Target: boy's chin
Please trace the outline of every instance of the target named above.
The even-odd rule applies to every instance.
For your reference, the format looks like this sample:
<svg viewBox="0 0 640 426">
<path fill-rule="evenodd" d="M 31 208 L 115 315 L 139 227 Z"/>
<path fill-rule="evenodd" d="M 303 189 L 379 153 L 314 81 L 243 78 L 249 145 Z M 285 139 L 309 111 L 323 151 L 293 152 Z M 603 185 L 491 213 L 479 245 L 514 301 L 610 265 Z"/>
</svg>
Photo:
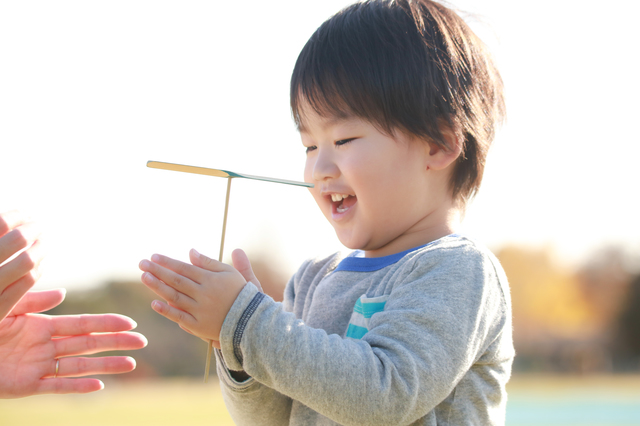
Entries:
<svg viewBox="0 0 640 426">
<path fill-rule="evenodd" d="M 366 243 L 357 239 L 350 235 L 348 236 L 340 235 L 340 233 L 336 232 L 338 239 L 343 246 L 351 250 L 362 250 L 364 251 L 369 250 Z"/>
<path fill-rule="evenodd" d="M 341 236 L 339 232 L 336 232 L 336 235 L 339 241 L 342 245 L 348 249 L 355 250 L 361 249 L 359 245 L 354 243 L 351 239 L 347 238 Z"/>
</svg>

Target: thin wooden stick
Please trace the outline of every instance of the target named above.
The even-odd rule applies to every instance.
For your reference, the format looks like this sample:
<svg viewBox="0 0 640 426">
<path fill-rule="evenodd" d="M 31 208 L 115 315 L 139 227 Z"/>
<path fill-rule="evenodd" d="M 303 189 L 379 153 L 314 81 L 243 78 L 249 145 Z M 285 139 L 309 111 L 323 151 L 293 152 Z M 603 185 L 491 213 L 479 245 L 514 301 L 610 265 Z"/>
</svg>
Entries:
<svg viewBox="0 0 640 426">
<path fill-rule="evenodd" d="M 232 177 L 230 175 L 228 178 L 226 195 L 224 211 L 222 232 L 221 237 L 220 249 L 218 262 L 222 262 L 223 258 L 224 248 L 224 244 L 226 233 L 226 226 L 228 214 L 228 210 L 230 195 Z M 207 383 L 208 381 L 211 359 L 213 347 L 213 341 L 209 339 L 207 346 L 207 356 L 206 360 L 205 369 L 204 382 Z"/>
<path fill-rule="evenodd" d="M 226 232 L 226 227 L 228 212 L 232 177 L 228 177 L 227 190 L 226 195 L 224 212 L 223 223 L 221 238 L 220 250 L 219 255 L 219 262 L 223 262 L 223 256 L 224 244 Z"/>
<path fill-rule="evenodd" d="M 231 182 L 232 178 L 240 178 L 256 180 L 313 188 L 313 184 L 301 182 L 242 174 L 223 170 L 170 163 L 154 161 L 147 161 L 147 167 L 197 174 L 219 177 L 226 177 L 228 180 L 222 231 L 220 248 L 219 261 L 222 262 L 226 229 Z M 207 356 L 205 368 L 204 382 L 206 383 L 208 379 L 213 346 L 213 341 L 209 340 L 208 343 Z"/>
</svg>

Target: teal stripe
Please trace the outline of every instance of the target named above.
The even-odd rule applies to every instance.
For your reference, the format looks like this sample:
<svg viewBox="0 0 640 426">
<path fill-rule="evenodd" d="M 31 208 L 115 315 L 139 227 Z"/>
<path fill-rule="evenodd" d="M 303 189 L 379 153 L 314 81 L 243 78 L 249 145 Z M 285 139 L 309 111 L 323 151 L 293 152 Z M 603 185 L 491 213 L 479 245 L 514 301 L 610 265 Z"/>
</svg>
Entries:
<svg viewBox="0 0 640 426">
<path fill-rule="evenodd" d="M 364 305 L 359 298 L 355 304 L 354 308 L 354 312 L 362 315 L 366 318 L 371 318 L 372 315 L 379 312 L 383 312 L 386 302 L 373 302 L 369 303 L 365 302 Z"/>
<path fill-rule="evenodd" d="M 346 337 L 350 337 L 356 339 L 360 339 L 368 332 L 369 320 L 374 314 L 383 311 L 386 303 L 387 296 L 381 296 L 373 298 L 368 298 L 364 295 L 357 299 L 353 309 L 353 313 L 350 320 L 346 334 Z"/>
<path fill-rule="evenodd" d="M 349 324 L 346 335 L 346 337 L 348 337 L 356 339 L 361 339 L 368 331 L 368 329 L 364 327 L 357 326 L 352 324 Z"/>
<path fill-rule="evenodd" d="M 365 318 L 371 318 L 372 315 L 378 312 L 382 312 L 384 309 L 386 302 L 379 302 L 377 303 L 365 303 L 363 307 L 364 307 L 364 311 L 363 314 Z"/>
</svg>

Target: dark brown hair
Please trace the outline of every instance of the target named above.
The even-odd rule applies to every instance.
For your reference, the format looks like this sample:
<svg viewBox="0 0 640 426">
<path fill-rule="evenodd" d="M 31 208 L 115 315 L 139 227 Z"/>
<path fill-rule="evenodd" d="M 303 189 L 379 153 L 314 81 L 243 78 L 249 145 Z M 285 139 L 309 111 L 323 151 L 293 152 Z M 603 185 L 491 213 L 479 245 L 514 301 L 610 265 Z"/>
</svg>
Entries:
<svg viewBox="0 0 640 426">
<path fill-rule="evenodd" d="M 456 13 L 436 2 L 425 0 L 370 0 L 351 5 L 324 22 L 310 38 L 298 57 L 291 80 L 291 107 L 294 120 L 299 129 L 304 126 L 303 106 L 307 105 L 321 116 L 343 118 L 355 116 L 373 123 L 389 135 L 397 129 L 427 140 L 445 149 L 450 149 L 441 131 L 443 123 L 454 131 L 462 145 L 462 152 L 455 165 L 451 182 L 452 196 L 464 206 L 480 187 L 488 149 L 495 135 L 496 128 L 505 116 L 502 80 L 482 42 Z"/>
</svg>

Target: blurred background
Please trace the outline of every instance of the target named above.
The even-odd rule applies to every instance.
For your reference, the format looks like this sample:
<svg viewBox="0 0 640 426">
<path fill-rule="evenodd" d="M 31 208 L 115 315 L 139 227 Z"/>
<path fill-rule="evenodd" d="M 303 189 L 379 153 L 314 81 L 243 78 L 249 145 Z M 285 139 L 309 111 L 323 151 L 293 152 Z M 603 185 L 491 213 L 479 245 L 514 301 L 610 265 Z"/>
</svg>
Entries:
<svg viewBox="0 0 640 426">
<path fill-rule="evenodd" d="M 67 299 L 54 313 L 120 312 L 134 318 L 151 343 L 134 354 L 139 366 L 134 373 L 106 380 L 107 389 L 95 395 L 54 399 L 44 396 L 0 403 L 0 424 L 23 425 L 41 423 L 30 403 L 62 411 L 63 424 L 127 424 L 146 415 L 142 404 L 110 423 L 108 415 L 143 394 L 154 394 L 151 413 L 164 409 L 157 388 L 167 398 L 206 394 L 209 402 L 222 403 L 214 385 L 198 385 L 204 364 L 205 345 L 150 310 L 151 293 L 139 283 L 138 262 L 156 252 L 185 260 L 190 247 L 218 258 L 226 180 L 145 168 L 150 159 L 302 181 L 304 152 L 289 112 L 288 83 L 297 55 L 315 28 L 351 0 L 303 0 L 223 2 L 119 1 L 0 2 L 0 210 L 18 209 L 34 217 L 44 229 L 48 254 L 37 289 L 67 287 Z M 640 204 L 638 200 L 640 141 L 633 124 L 639 112 L 636 100 L 640 95 L 636 21 L 640 6 L 635 2 L 545 1 L 534 3 L 499 0 L 452 1 L 494 54 L 506 85 L 508 118 L 491 151 L 481 191 L 466 213 L 465 232 L 485 242 L 497 254 L 509 277 L 513 297 L 516 356 L 506 424 L 640 425 Z M 239 246 L 247 251 L 262 282 L 279 291 L 304 259 L 343 249 L 304 188 L 235 179 L 232 186 L 225 253 Z M 226 421 L 183 417 L 199 409 L 194 406 L 175 414 L 187 424 L 222 424 Z M 67 416 L 82 404 L 88 408 L 76 423 Z M 167 413 L 153 418 L 156 425 L 174 418 Z M 101 406 L 110 406 L 99 419 L 93 415 Z"/>
</svg>

